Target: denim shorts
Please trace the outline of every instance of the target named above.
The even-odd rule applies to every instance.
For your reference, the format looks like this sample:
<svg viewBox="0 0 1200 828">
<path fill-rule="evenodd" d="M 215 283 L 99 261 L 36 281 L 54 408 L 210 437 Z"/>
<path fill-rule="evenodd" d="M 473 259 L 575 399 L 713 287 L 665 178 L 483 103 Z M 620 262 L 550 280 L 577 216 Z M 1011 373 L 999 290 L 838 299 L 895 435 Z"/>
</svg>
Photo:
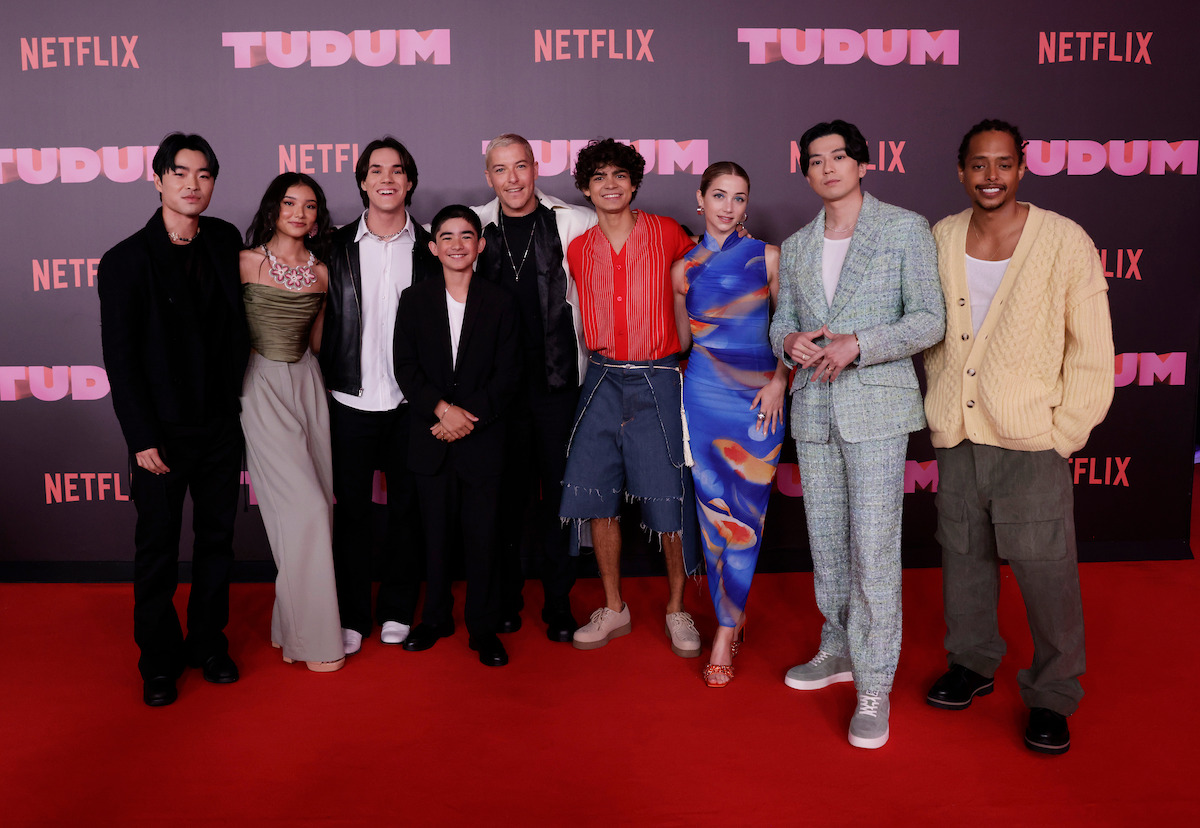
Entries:
<svg viewBox="0 0 1200 828">
<path fill-rule="evenodd" d="M 675 533 L 683 529 L 684 460 L 681 409 L 681 383 L 677 357 L 626 364 L 592 354 L 585 377 L 568 450 L 560 514 L 564 519 L 583 520 L 618 516 L 623 496 L 640 502 L 644 527 L 659 533 Z"/>
</svg>

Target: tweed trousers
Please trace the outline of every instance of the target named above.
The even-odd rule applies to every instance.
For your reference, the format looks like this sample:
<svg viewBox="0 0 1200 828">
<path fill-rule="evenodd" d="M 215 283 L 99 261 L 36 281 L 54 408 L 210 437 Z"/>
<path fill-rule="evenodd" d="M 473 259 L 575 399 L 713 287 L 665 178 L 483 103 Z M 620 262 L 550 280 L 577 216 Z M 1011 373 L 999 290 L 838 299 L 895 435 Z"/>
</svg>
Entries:
<svg viewBox="0 0 1200 828">
<path fill-rule="evenodd" d="M 797 451 L 814 572 L 816 602 L 825 619 L 821 634 L 821 650 L 840 656 L 850 655 L 857 690 L 890 693 L 901 645 L 901 517 L 908 435 L 851 443 L 843 440 L 835 422 L 830 423 L 830 439 L 822 443 L 797 441 Z"/>
</svg>

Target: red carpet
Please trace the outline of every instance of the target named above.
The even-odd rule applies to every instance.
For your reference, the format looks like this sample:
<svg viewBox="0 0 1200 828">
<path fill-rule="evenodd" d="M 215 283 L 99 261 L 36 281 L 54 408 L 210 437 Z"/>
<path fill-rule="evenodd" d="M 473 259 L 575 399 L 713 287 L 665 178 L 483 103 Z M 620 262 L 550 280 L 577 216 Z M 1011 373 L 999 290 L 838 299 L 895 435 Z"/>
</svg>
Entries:
<svg viewBox="0 0 1200 828">
<path fill-rule="evenodd" d="M 1199 621 L 1200 563 L 1084 564 L 1082 571 L 1089 644 L 1088 694 L 1072 723 L 1073 748 L 1062 758 L 1035 756 L 1021 744 L 1025 715 L 1015 685 L 1015 671 L 1029 661 L 1031 648 L 1015 583 L 1005 581 L 1001 619 L 1010 647 L 994 693 L 963 712 L 938 711 L 922 703 L 927 686 L 943 670 L 940 570 L 906 570 L 904 650 L 892 700 L 892 741 L 878 752 L 852 749 L 844 736 L 854 701 L 849 684 L 812 692 L 790 691 L 781 681 L 785 669 L 814 652 L 819 626 L 809 574 L 765 575 L 755 580 L 747 642 L 730 688 L 707 690 L 698 676 L 703 660 L 673 657 L 661 629 L 665 584 L 658 578 L 626 579 L 635 632 L 598 651 L 582 652 L 545 640 L 533 605 L 525 610 L 526 628 L 506 639 L 513 662 L 504 669 L 485 669 L 467 648 L 465 629 L 426 653 L 409 653 L 370 640 L 339 674 L 319 675 L 282 663 L 267 641 L 272 586 L 235 584 L 230 635 L 243 678 L 237 685 L 211 686 L 189 670 L 175 705 L 153 710 L 142 705 L 132 635 L 129 585 L 0 585 L 0 621 L 7 663 L 0 675 L 0 825 L 775 825 L 1125 825 L 1190 823 L 1200 805 L 1192 777 L 1200 715 L 1191 694 L 1200 681 L 1192 635 Z M 691 586 L 686 599 L 706 637 L 715 624 L 706 594 Z M 578 610 L 599 604 L 599 582 L 587 579 L 575 589 Z M 527 590 L 534 605 L 541 591 L 533 582 Z"/>
</svg>

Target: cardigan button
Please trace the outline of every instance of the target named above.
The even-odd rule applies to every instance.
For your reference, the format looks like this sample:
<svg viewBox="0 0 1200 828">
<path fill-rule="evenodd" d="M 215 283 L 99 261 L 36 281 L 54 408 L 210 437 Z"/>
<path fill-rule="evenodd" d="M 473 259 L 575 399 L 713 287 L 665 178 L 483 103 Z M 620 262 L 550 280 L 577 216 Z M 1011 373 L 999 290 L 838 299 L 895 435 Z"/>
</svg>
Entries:
<svg viewBox="0 0 1200 828">
<path fill-rule="evenodd" d="M 958 299 L 958 304 L 960 307 L 965 305 L 967 301 L 963 298 Z"/>
<path fill-rule="evenodd" d="M 973 408 L 975 404 L 974 400 L 968 400 L 966 403 L 966 407 L 969 408 Z"/>
<path fill-rule="evenodd" d="M 970 339 L 970 334 L 967 333 L 963 333 L 961 338 L 965 341 Z"/>
<path fill-rule="evenodd" d="M 975 369 L 971 368 L 969 368 L 966 372 L 968 376 L 974 377 L 976 373 Z"/>
</svg>

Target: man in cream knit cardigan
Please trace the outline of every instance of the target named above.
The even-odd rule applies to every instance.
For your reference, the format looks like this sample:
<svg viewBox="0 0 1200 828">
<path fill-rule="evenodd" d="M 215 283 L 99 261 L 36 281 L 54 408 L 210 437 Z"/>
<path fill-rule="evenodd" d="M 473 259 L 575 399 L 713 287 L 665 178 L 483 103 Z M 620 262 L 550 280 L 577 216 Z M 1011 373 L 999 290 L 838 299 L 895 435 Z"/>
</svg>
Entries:
<svg viewBox="0 0 1200 828">
<path fill-rule="evenodd" d="M 1032 666 L 1017 673 L 1022 697 L 1031 712 L 1024 742 L 1034 752 L 1062 754 L 1071 746 L 1066 718 L 1074 712 L 1083 693 L 1079 680 L 1085 666 L 1083 619 L 1077 568 L 1072 485 L 1067 458 L 1084 446 L 1092 429 L 1104 418 L 1114 393 L 1114 347 L 1103 270 L 1093 242 L 1074 221 L 1016 200 L 1017 187 L 1025 172 L 1024 143 L 1017 129 L 1004 121 L 985 120 L 968 131 L 959 149 L 958 173 L 973 206 L 940 222 L 934 228 L 947 313 L 946 339 L 924 354 L 928 386 L 925 408 L 939 469 L 937 537 L 942 547 L 948 671 L 930 689 L 927 703 L 942 709 L 965 709 L 975 696 L 988 694 L 1006 646 L 997 629 L 998 557 L 1008 561 L 1024 598 L 1035 648 Z"/>
</svg>

